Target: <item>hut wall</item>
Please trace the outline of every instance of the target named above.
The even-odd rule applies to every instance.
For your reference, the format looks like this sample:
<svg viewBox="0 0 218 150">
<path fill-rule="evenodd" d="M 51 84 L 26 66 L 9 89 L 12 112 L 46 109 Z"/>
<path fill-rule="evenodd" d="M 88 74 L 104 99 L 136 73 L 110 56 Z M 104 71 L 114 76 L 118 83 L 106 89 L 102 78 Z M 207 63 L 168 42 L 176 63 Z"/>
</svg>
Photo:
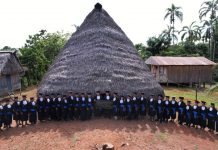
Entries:
<svg viewBox="0 0 218 150">
<path fill-rule="evenodd" d="M 212 72 L 213 66 L 165 66 L 167 70 L 167 75 L 168 83 L 199 83 L 197 82 L 204 83 L 208 83 L 212 82 Z"/>
<path fill-rule="evenodd" d="M 17 90 L 21 88 L 21 85 L 20 78 L 19 74 L 15 74 L 15 75 L 0 76 L 0 96 L 5 95 L 9 92 Z"/>
<path fill-rule="evenodd" d="M 166 83 L 168 81 L 167 76 L 167 67 L 165 66 L 158 66 L 152 65 L 151 67 L 151 71 L 154 77 L 158 82 L 162 83 Z"/>
</svg>

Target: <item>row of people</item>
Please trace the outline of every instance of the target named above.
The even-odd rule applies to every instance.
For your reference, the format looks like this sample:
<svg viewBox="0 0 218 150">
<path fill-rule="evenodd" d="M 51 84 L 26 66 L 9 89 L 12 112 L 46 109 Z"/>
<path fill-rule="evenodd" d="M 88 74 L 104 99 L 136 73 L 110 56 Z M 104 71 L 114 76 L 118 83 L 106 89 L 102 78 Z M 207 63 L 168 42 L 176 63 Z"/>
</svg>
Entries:
<svg viewBox="0 0 218 150">
<path fill-rule="evenodd" d="M 26 98 L 26 95 L 23 95 L 23 100 L 18 100 L 18 97 L 15 97 L 12 106 L 9 102 L 4 106 L 0 106 L 0 126 L 10 127 L 12 120 L 12 116 L 16 122 L 17 126 L 27 124 L 28 119 L 31 124 L 35 124 L 38 118 L 39 121 L 50 120 L 58 120 L 79 119 L 84 120 L 91 119 L 93 114 L 98 117 L 102 115 L 106 117 L 112 117 L 123 119 L 138 119 L 138 117 L 143 117 L 147 115 L 147 112 L 152 121 L 168 122 L 169 120 L 174 121 L 176 118 L 176 114 L 178 111 L 178 121 L 180 125 L 186 123 L 186 125 L 191 126 L 191 125 L 197 128 L 199 126 L 202 128 L 208 127 L 212 131 L 217 130 L 218 113 L 213 103 L 208 109 L 203 100 L 201 106 L 198 106 L 199 102 L 195 101 L 194 105 L 192 106 L 189 100 L 186 105 L 183 97 L 180 97 L 178 103 L 175 97 L 172 97 L 172 101 L 168 95 L 165 99 L 160 94 L 156 100 L 153 94 L 149 99 L 145 98 L 142 92 L 139 97 L 135 92 L 133 96 L 128 95 L 127 97 L 119 96 L 116 92 L 111 97 L 109 90 L 103 95 L 98 92 L 96 94 L 96 96 L 92 97 L 91 93 L 87 94 L 81 93 L 82 94 L 69 92 L 68 96 L 64 95 L 56 94 L 58 95 L 53 94 L 44 96 L 40 93 L 36 101 L 31 97 L 29 102 Z M 96 102 L 101 100 L 110 101 L 113 106 L 112 109 L 100 109 L 95 107 Z"/>
</svg>

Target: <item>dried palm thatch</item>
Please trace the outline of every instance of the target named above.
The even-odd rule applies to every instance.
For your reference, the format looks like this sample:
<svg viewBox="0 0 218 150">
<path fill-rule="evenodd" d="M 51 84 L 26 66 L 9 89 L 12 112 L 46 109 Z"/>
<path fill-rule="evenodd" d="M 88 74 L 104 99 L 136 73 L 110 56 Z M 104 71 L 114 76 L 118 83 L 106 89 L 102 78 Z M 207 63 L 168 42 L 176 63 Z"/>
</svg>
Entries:
<svg viewBox="0 0 218 150">
<path fill-rule="evenodd" d="M 74 92 L 89 92 L 94 93 L 97 91 L 106 91 L 117 92 L 124 95 L 133 93 L 134 92 L 144 92 L 147 96 L 151 94 L 163 94 L 163 90 L 159 84 L 154 79 L 148 68 L 137 52 L 133 44 L 121 29 L 114 21 L 104 9 L 102 9 L 100 4 L 96 4 L 95 7 L 87 17 L 79 28 L 72 36 L 69 40 L 47 72 L 38 88 L 38 92 L 45 94 L 58 93 L 66 94 L 70 90 Z"/>
<path fill-rule="evenodd" d="M 15 53 L 11 52 L 0 51 L 0 76 L 3 75 L 7 75 L 20 74 L 24 72 L 24 71 Z"/>
</svg>

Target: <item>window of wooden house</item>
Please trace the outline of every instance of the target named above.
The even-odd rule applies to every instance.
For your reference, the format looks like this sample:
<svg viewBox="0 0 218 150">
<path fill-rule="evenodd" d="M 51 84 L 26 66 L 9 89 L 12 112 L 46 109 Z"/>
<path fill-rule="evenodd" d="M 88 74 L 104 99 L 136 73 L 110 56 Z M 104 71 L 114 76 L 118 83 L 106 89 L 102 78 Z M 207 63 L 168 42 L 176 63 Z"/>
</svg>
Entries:
<svg viewBox="0 0 218 150">
<path fill-rule="evenodd" d="M 164 68 L 165 67 L 161 66 L 159 68 L 159 73 L 160 75 L 164 75 Z"/>
</svg>

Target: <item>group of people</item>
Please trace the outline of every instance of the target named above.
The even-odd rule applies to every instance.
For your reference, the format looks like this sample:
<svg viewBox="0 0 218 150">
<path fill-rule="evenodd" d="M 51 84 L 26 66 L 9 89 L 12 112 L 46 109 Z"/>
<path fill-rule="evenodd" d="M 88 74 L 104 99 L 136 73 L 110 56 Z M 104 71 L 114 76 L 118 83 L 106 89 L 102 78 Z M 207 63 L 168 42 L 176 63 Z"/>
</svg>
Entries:
<svg viewBox="0 0 218 150">
<path fill-rule="evenodd" d="M 184 102 L 184 97 L 179 97 L 177 102 L 176 97 L 172 97 L 171 101 L 169 96 L 158 95 L 156 98 L 153 94 L 148 98 L 144 97 L 144 93 L 134 93 L 131 95 L 124 96 L 117 93 L 112 94 L 108 91 L 101 93 L 97 91 L 95 97 L 90 93 L 75 93 L 71 92 L 67 95 L 56 94 L 46 95 L 39 93 L 36 100 L 32 96 L 28 101 L 26 95 L 22 95 L 22 100 L 15 96 L 11 104 L 10 100 L 8 100 L 5 105 L 0 104 L 0 129 L 5 128 L 10 128 L 13 120 L 15 120 L 17 127 L 21 125 L 24 126 L 28 124 L 28 122 L 33 125 L 37 123 L 37 121 L 43 122 L 47 120 L 53 120 L 57 121 L 64 120 L 88 120 L 93 117 L 102 117 L 120 119 L 135 120 L 145 118 L 148 114 L 150 121 L 169 122 L 174 122 L 177 118 L 180 125 L 186 125 L 189 127 L 200 128 L 204 129 L 208 126 L 209 131 L 214 131 L 218 132 L 218 112 L 213 102 L 209 107 L 206 106 L 206 102 L 202 101 L 201 104 L 196 100 L 192 106 L 191 101 Z M 97 104 L 103 101 L 112 107 L 97 107 Z"/>
</svg>

